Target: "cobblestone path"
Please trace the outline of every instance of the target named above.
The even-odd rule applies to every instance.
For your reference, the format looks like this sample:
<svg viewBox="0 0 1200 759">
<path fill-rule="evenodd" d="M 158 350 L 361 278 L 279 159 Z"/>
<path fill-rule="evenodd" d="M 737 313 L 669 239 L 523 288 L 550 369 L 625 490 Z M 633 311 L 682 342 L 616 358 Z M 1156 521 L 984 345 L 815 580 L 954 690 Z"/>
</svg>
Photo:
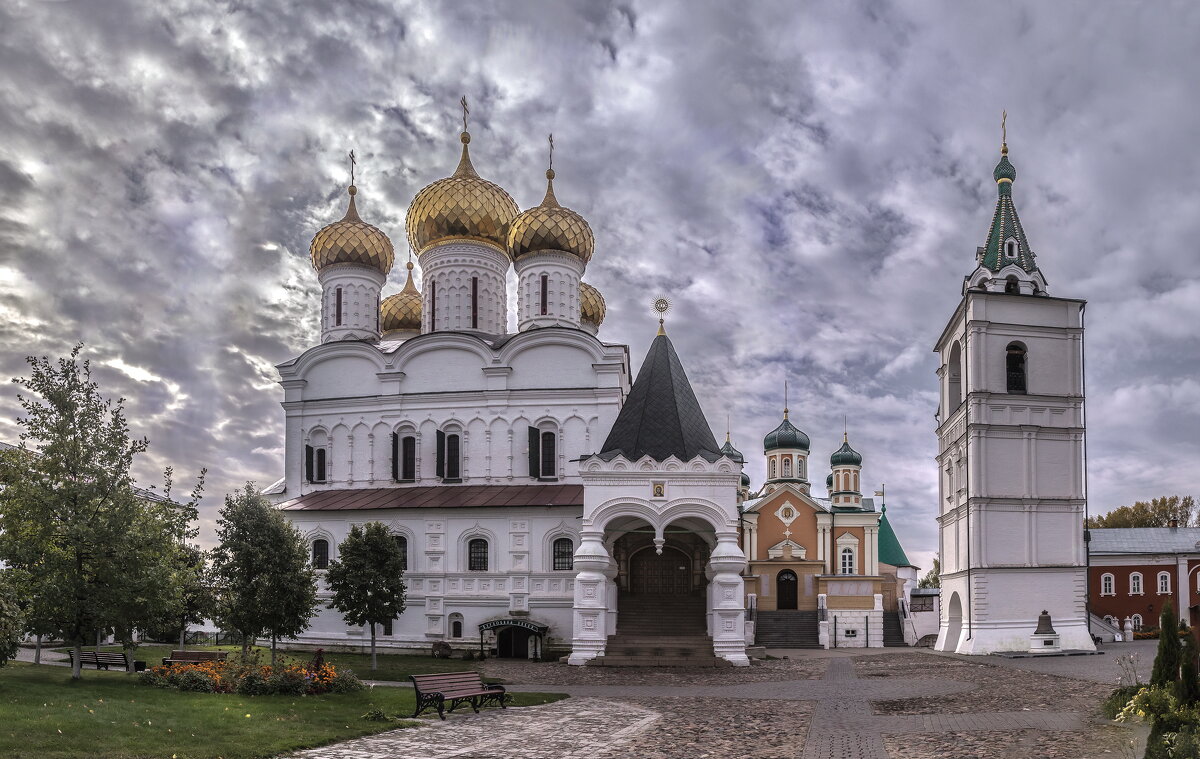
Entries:
<svg viewBox="0 0 1200 759">
<path fill-rule="evenodd" d="M 499 757 L 527 759 L 586 759 L 625 746 L 660 719 L 659 713 L 632 704 L 585 698 L 573 698 L 543 706 L 485 710 L 479 714 L 449 715 L 447 721 L 433 720 L 428 726 L 398 730 L 298 753 L 293 756 L 314 759 L 492 759 Z M 632 756 L 637 753 L 631 749 L 626 755 Z"/>
</svg>

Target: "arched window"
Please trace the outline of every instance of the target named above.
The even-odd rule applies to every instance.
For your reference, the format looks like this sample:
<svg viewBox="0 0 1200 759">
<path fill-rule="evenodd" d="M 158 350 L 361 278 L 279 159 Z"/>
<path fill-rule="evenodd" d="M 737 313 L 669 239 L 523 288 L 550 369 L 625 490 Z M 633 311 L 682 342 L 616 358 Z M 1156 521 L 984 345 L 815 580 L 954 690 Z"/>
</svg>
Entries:
<svg viewBox="0 0 1200 759">
<path fill-rule="evenodd" d="M 1011 394 L 1023 394 L 1027 393 L 1026 370 L 1026 349 L 1022 344 L 1014 342 L 1007 347 L 1006 360 L 1007 392 Z"/>
<path fill-rule="evenodd" d="M 437 302 L 436 291 L 436 284 L 432 277 L 429 279 L 429 291 L 430 295 L 429 300 L 429 329 L 431 332 L 436 331 Z"/>
<path fill-rule="evenodd" d="M 542 274 L 540 278 L 540 315 L 547 315 L 548 311 L 548 301 L 549 297 L 548 282 L 548 275 Z"/>
<path fill-rule="evenodd" d="M 855 560 L 853 548 L 846 547 L 841 550 L 840 559 L 840 574 L 855 574 Z"/>
<path fill-rule="evenodd" d="M 473 275 L 471 286 L 471 312 L 472 328 L 477 330 L 478 326 L 479 305 L 478 292 L 478 277 Z"/>
<path fill-rule="evenodd" d="M 548 478 L 555 477 L 557 470 L 556 437 L 555 433 L 550 431 L 541 432 L 540 454 L 541 452 L 540 472 L 542 478 Z"/>
<path fill-rule="evenodd" d="M 774 458 L 772 458 L 769 465 L 770 469 L 770 478 L 775 480 L 776 476 L 776 462 Z"/>
<path fill-rule="evenodd" d="M 1104 618 L 1105 622 L 1109 624 L 1114 626 L 1119 627 L 1119 624 L 1117 619 L 1110 615 L 1106 615 Z"/>
<path fill-rule="evenodd" d="M 340 286 L 335 289 L 335 326 L 342 326 L 343 297 L 343 292 Z"/>
<path fill-rule="evenodd" d="M 323 539 L 317 539 L 312 542 L 311 551 L 311 563 L 313 568 L 321 570 L 328 568 L 329 558 L 329 544 L 327 540 Z"/>
<path fill-rule="evenodd" d="M 1131 618 L 1131 622 L 1134 630 L 1137 631 L 1142 629 L 1143 623 L 1143 617 L 1139 614 L 1134 614 Z"/>
<path fill-rule="evenodd" d="M 859 480 L 859 473 L 854 471 L 853 476 L 853 488 L 852 488 L 854 492 L 859 492 L 860 487 Z"/>
<path fill-rule="evenodd" d="M 1018 244 L 1016 240 L 1010 237 L 1005 244 L 1005 257 L 1010 260 L 1016 259 L 1018 255 Z"/>
<path fill-rule="evenodd" d="M 393 539 L 399 551 L 401 558 L 401 567 L 404 571 L 408 571 L 408 545 L 406 536 L 402 535 L 393 535 Z"/>
<path fill-rule="evenodd" d="M 1161 595 L 1171 593 L 1171 583 L 1170 572 L 1159 572 L 1157 576 L 1157 593 Z"/>
<path fill-rule="evenodd" d="M 1106 573 L 1101 576 L 1101 586 L 1100 591 L 1101 595 L 1115 595 L 1115 579 L 1113 574 L 1109 573 Z"/>
<path fill-rule="evenodd" d="M 1130 574 L 1130 595 L 1143 595 L 1143 578 L 1141 572 L 1135 572 Z"/>
<path fill-rule="evenodd" d="M 784 457 L 782 461 L 782 476 L 785 478 L 791 478 L 791 457 Z"/>
<path fill-rule="evenodd" d="M 961 345 L 956 341 L 952 346 L 947 366 L 948 380 L 947 391 L 947 407 L 946 412 L 947 416 L 960 406 L 962 399 Z"/>
<path fill-rule="evenodd" d="M 552 550 L 553 555 L 552 560 L 553 571 L 573 570 L 573 551 L 574 553 L 573 541 L 569 538 L 564 537 L 554 540 Z"/>
<path fill-rule="evenodd" d="M 481 538 L 474 538 L 469 541 L 468 546 L 468 571 L 488 571 L 489 557 L 488 540 Z"/>
<path fill-rule="evenodd" d="M 400 482 L 410 482 L 415 480 L 416 452 L 416 436 L 408 435 L 401 436 L 397 433 L 392 433 L 392 465 L 393 479 Z"/>
<path fill-rule="evenodd" d="M 447 433 L 438 429 L 437 434 L 435 466 L 435 475 L 446 481 L 461 481 L 461 436 L 457 432 Z"/>
<path fill-rule="evenodd" d="M 459 639 L 463 637 L 463 627 L 464 623 L 462 614 L 454 613 L 449 616 L 450 630 L 450 637 L 454 639 Z"/>
<path fill-rule="evenodd" d="M 305 479 L 311 483 L 322 483 L 326 481 L 328 473 L 327 460 L 329 436 L 323 429 L 318 428 L 311 431 L 308 443 L 305 447 Z"/>
</svg>

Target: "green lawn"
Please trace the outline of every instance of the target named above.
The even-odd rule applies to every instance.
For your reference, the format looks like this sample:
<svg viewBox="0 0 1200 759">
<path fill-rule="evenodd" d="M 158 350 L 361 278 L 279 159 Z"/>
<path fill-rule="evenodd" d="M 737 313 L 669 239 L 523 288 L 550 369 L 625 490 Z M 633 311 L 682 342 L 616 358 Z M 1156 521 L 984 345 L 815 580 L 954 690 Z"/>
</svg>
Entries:
<svg viewBox="0 0 1200 759">
<path fill-rule="evenodd" d="M 348 667 L 362 679 L 408 681 L 408 675 L 444 672 L 470 671 L 478 669 L 479 662 L 456 659 L 435 659 L 427 654 L 419 655 L 377 654 L 378 669 L 372 672 L 370 668 L 370 654 L 326 652 L 325 659 L 337 667 Z M 137 660 L 145 660 L 149 666 L 159 665 L 164 657 L 169 656 L 174 647 L 167 644 L 149 644 L 137 647 L 134 656 Z M 188 650 L 228 650 L 231 656 L 240 655 L 240 646 L 189 646 Z M 280 649 L 279 655 L 302 662 L 310 661 L 313 653 L 305 651 L 287 652 Z M 259 648 L 262 663 L 270 663 L 270 648 Z M 102 651 L 122 651 L 120 647 L 101 647 Z M 64 653 L 68 649 L 55 649 Z M 89 647 L 84 650 L 93 650 Z"/>
<path fill-rule="evenodd" d="M 375 707 L 390 715 L 409 716 L 414 706 L 410 688 L 378 687 L 354 694 L 299 697 L 285 696 L 248 697 L 235 695 L 187 693 L 139 685 L 129 674 L 87 671 L 82 681 L 72 682 L 66 668 L 13 662 L 0 669 L 0 756 L 10 759 L 63 759 L 81 757 L 124 759 L 167 757 L 195 759 L 270 757 L 286 752 L 415 724 L 411 721 L 384 723 L 362 720 L 360 715 Z M 547 703 L 563 698 L 561 694 L 519 694 L 514 694 L 516 707 Z"/>
</svg>

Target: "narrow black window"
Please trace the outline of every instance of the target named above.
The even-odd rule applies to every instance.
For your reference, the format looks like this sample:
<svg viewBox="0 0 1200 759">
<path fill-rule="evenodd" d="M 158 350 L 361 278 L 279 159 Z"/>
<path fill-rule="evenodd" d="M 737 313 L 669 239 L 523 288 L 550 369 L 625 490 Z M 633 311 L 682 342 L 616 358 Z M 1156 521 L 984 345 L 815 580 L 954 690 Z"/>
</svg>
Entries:
<svg viewBox="0 0 1200 759">
<path fill-rule="evenodd" d="M 457 619 L 452 622 L 451 629 L 451 638 L 461 638 L 463 634 L 463 624 L 462 620 Z"/>
<path fill-rule="evenodd" d="M 557 538 L 553 544 L 553 570 L 573 570 L 573 541 L 569 538 Z"/>
<path fill-rule="evenodd" d="M 540 435 L 539 429 L 532 426 L 528 428 L 528 451 L 529 473 L 530 477 L 537 478 L 541 476 Z"/>
<path fill-rule="evenodd" d="M 446 436 L 446 480 L 457 480 L 461 478 L 460 455 L 460 436 L 456 434 Z"/>
<path fill-rule="evenodd" d="M 556 441 L 554 432 L 541 432 L 541 451 L 540 474 L 541 478 L 552 478 L 556 477 Z"/>
<path fill-rule="evenodd" d="M 399 461 L 399 436 L 394 431 L 391 435 L 391 464 L 392 480 L 400 480 Z"/>
<path fill-rule="evenodd" d="M 412 481 L 416 479 L 415 475 L 416 461 L 416 438 L 413 436 L 405 436 L 401 442 L 401 456 L 400 479 L 406 481 Z"/>
<path fill-rule="evenodd" d="M 343 297 L 342 287 L 337 287 L 335 291 L 335 326 L 342 326 L 342 321 Z"/>
<path fill-rule="evenodd" d="M 488 544 L 486 540 L 481 538 L 477 538 L 469 541 L 468 546 L 468 571 L 487 571 L 489 558 L 488 553 Z"/>
<path fill-rule="evenodd" d="M 1023 394 L 1027 393 L 1026 372 L 1026 351 L 1019 343 L 1013 343 L 1008 346 L 1006 358 L 1007 392 L 1011 394 Z"/>
<path fill-rule="evenodd" d="M 393 636 L 393 620 L 390 619 L 383 622 L 382 627 L 382 635 L 387 636 Z"/>
<path fill-rule="evenodd" d="M 305 479 L 310 483 L 314 481 L 314 448 L 310 445 L 305 445 Z"/>
<path fill-rule="evenodd" d="M 548 275 L 542 274 L 540 280 L 540 315 L 547 315 L 548 311 Z"/>
<path fill-rule="evenodd" d="M 1019 286 L 1016 278 L 1011 276 L 1006 279 L 1005 290 L 1005 294 L 1015 294 L 1019 293 Z"/>
<path fill-rule="evenodd" d="M 471 303 L 472 321 L 472 328 L 478 329 L 478 277 L 472 277 Z"/>
<path fill-rule="evenodd" d="M 318 539 L 313 541 L 312 545 L 311 562 L 314 569 L 327 569 L 329 561 L 329 544 L 327 540 L 323 539 Z"/>
<path fill-rule="evenodd" d="M 409 567 L 408 558 L 408 547 L 407 538 L 404 536 L 397 536 L 396 542 L 399 550 L 401 559 L 400 561 L 402 570 L 408 571 Z"/>
<path fill-rule="evenodd" d="M 326 448 L 317 448 L 315 452 L 315 482 L 326 482 Z"/>
<path fill-rule="evenodd" d="M 430 313 L 429 328 L 430 332 L 436 331 L 437 300 L 436 297 L 436 282 L 431 278 L 430 283 Z"/>
<path fill-rule="evenodd" d="M 445 478 L 446 474 L 446 434 L 438 429 L 436 436 L 435 475 L 440 478 Z"/>
</svg>

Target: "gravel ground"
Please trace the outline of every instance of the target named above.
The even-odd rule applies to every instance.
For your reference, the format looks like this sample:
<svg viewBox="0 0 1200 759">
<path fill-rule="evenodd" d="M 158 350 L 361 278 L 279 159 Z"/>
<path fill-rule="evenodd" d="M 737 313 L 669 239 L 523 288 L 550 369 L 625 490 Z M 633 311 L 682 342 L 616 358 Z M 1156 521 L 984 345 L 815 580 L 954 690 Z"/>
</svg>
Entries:
<svg viewBox="0 0 1200 759">
<path fill-rule="evenodd" d="M 929 679 L 951 679 L 977 683 L 981 686 L 974 691 L 949 695 L 873 702 L 875 714 L 891 715 L 954 714 L 981 712 L 1022 710 L 1043 711 L 1073 711 L 1100 719 L 1098 705 L 1112 692 L 1112 685 L 941 657 L 898 654 L 855 659 L 855 669 L 858 677 L 866 680 L 890 677 L 924 680 Z"/>
<path fill-rule="evenodd" d="M 603 754 L 604 759 L 636 757 L 640 759 L 692 759 L 737 757 L 741 759 L 794 759 L 799 756 L 805 740 L 813 706 L 811 702 L 756 701 L 672 698 L 651 700 L 629 699 L 624 700 L 661 713 L 663 717 L 654 727 L 637 738 L 633 753 L 628 746 L 617 752 Z"/>
<path fill-rule="evenodd" d="M 1130 734 L 1127 730 L 1106 725 L 1099 726 L 1090 732 L 1047 732 L 1028 730 L 1001 732 L 954 732 L 934 734 L 915 734 L 884 736 L 884 744 L 891 759 L 1033 759 L 1094 759 L 1098 757 L 1111 757 L 1115 759 L 1136 759 L 1142 755 L 1128 745 Z"/>
<path fill-rule="evenodd" d="M 484 676 L 499 678 L 505 682 L 526 685 L 606 685 L 611 686 L 634 685 L 677 686 L 749 683 L 813 679 L 820 679 L 827 663 L 824 659 L 805 658 L 756 661 L 749 667 L 707 668 L 653 668 L 574 666 L 558 663 L 530 663 L 518 660 L 490 659 L 483 664 Z"/>
</svg>

